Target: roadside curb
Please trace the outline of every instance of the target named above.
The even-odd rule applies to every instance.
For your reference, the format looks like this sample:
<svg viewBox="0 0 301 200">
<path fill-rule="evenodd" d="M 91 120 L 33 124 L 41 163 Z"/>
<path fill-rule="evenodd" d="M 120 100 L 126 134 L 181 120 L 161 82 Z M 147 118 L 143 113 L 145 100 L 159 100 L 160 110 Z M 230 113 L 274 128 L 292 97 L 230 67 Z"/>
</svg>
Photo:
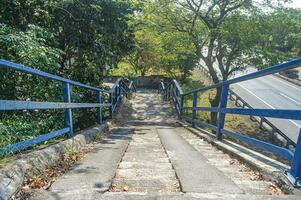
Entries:
<svg viewBox="0 0 301 200">
<path fill-rule="evenodd" d="M 5 200 L 9 199 L 19 190 L 27 175 L 30 175 L 30 173 L 33 169 L 42 172 L 46 167 L 54 164 L 67 151 L 72 148 L 76 151 L 80 150 L 84 146 L 94 141 L 95 137 L 100 134 L 104 133 L 108 125 L 104 124 L 102 125 L 98 125 L 94 127 L 89 128 L 79 132 L 76 136 L 45 148 L 40 150 L 34 151 L 22 156 L 23 158 L 19 159 L 0 170 L 0 200 Z"/>
<path fill-rule="evenodd" d="M 291 79 L 279 74 L 272 74 L 275 76 L 289 82 L 297 86 L 301 87 L 301 81 Z"/>
</svg>

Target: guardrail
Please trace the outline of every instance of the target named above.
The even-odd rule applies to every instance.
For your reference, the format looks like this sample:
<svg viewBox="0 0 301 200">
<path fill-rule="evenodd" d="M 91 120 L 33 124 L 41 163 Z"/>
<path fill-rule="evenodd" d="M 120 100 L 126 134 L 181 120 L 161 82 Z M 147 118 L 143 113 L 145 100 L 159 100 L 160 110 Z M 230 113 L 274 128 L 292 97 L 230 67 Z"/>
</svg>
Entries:
<svg viewBox="0 0 301 200">
<path fill-rule="evenodd" d="M 275 133 L 281 136 L 286 142 L 285 147 L 288 148 L 292 147 L 294 148 L 296 147 L 296 143 L 288 137 L 279 129 L 271 122 L 267 119 L 268 118 L 262 117 L 256 118 L 252 116 L 250 116 L 250 119 L 253 121 L 257 121 L 259 124 L 259 128 L 265 128 L 264 124 L 265 124 L 270 127 L 271 131 L 271 134 L 275 136 Z M 236 93 L 233 90 L 229 89 L 229 98 L 230 100 L 235 101 L 235 105 L 238 107 L 241 107 L 254 108 L 251 106 L 242 98 Z M 211 83 L 212 81 L 209 71 L 203 67 L 200 67 L 201 72 L 205 74 L 210 79 Z M 235 96 L 235 98 L 232 97 Z M 241 104 L 239 103 L 240 101 L 241 103 Z M 273 74 L 276 75 L 278 74 Z"/>
<path fill-rule="evenodd" d="M 292 61 L 249 74 L 229 80 L 205 87 L 201 88 L 185 93 L 182 92 L 181 88 L 175 79 L 166 86 L 162 82 L 160 88 L 165 88 L 164 90 L 160 89 L 161 93 L 167 97 L 164 99 L 172 99 L 177 113 L 180 119 L 183 119 L 191 123 L 193 126 L 198 125 L 212 130 L 216 133 L 215 135 L 216 139 L 221 140 L 223 135 L 226 135 L 232 138 L 237 139 L 257 148 L 272 152 L 282 157 L 290 162 L 291 166 L 289 171 L 284 172 L 285 175 L 292 184 L 296 187 L 301 187 L 301 129 L 300 131 L 298 140 L 296 146 L 295 151 L 284 148 L 244 135 L 224 129 L 225 119 L 226 114 L 244 115 L 262 117 L 267 117 L 283 119 L 297 120 L 301 120 L 301 110 L 273 109 L 240 108 L 227 108 L 227 104 L 229 93 L 230 85 L 236 83 L 253 79 L 279 72 L 280 71 L 294 68 L 301 64 L 301 58 Z M 219 88 L 221 92 L 221 98 L 218 107 L 202 107 L 198 106 L 198 93 L 207 91 L 212 89 L 216 89 Z M 197 111 L 208 112 L 214 112 L 218 114 L 217 124 L 209 124 L 197 118 Z M 184 106 L 184 102 L 192 94 L 192 106 Z M 183 116 L 184 110 L 188 110 L 192 111 L 191 116 Z"/>
<path fill-rule="evenodd" d="M 264 129 L 268 131 L 274 136 L 277 134 L 281 136 L 285 141 L 285 146 L 286 148 L 290 148 L 291 147 L 296 148 L 296 143 L 293 141 L 288 137 L 279 129 L 266 118 L 264 117 L 258 117 L 250 116 L 250 118 L 251 120 L 259 123 L 259 127 L 260 129 Z M 229 99 L 235 102 L 235 106 L 245 108 L 252 108 L 250 109 L 254 108 L 250 105 L 237 94 L 233 91 L 230 88 L 229 90 Z M 268 128 L 263 124 L 265 124 L 270 128 Z"/>
<path fill-rule="evenodd" d="M 31 74 L 53 80 L 58 81 L 62 83 L 63 99 L 64 102 L 47 102 L 25 101 L 0 100 L 0 111 L 32 110 L 64 109 L 65 115 L 64 119 L 65 123 L 65 127 L 59 130 L 53 131 L 49 133 L 43 134 L 35 138 L 13 144 L 12 144 L 0 149 L 0 155 L 16 152 L 45 141 L 65 134 L 69 137 L 74 136 L 72 109 L 79 108 L 96 108 L 97 116 L 97 123 L 102 124 L 103 122 L 103 113 L 102 108 L 108 108 L 110 117 L 111 119 L 113 116 L 113 114 L 121 100 L 123 96 L 131 97 L 132 93 L 136 91 L 134 84 L 130 82 L 129 86 L 121 79 L 117 80 L 114 85 L 109 91 L 67 79 L 48 73 L 42 71 L 4 60 L 0 60 L 0 67 L 23 72 Z M 72 103 L 71 94 L 71 86 L 75 86 L 83 88 L 94 91 L 96 97 L 97 103 Z M 104 98 L 102 94 L 109 94 L 109 102 L 104 104 Z"/>
</svg>

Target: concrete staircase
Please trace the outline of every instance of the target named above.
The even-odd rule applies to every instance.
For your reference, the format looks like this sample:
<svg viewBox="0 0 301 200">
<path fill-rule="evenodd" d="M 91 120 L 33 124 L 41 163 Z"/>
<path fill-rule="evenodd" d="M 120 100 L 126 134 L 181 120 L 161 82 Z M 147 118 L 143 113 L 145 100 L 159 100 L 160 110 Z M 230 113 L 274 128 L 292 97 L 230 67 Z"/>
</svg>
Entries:
<svg viewBox="0 0 301 200">
<path fill-rule="evenodd" d="M 131 192 L 174 192 L 179 191 L 179 184 L 174 170 L 166 154 L 154 127 L 150 126 L 143 126 L 141 127 L 137 127 L 132 138 L 132 139 L 118 168 L 110 191 L 115 192 L 120 192 L 124 191 Z"/>
<path fill-rule="evenodd" d="M 249 178 L 257 172 L 245 170 L 226 154 L 218 150 L 176 123 L 176 119 L 170 114 L 172 108 L 167 104 L 162 102 L 160 96 L 153 91 L 141 90 L 132 102 L 133 111 L 132 116 L 124 126 L 119 128 L 104 141 L 98 144 L 95 148 L 82 162 L 77 165 L 68 173 L 59 178 L 52 186 L 49 191 L 36 190 L 32 192 L 31 199 L 105 199 L 109 200 L 142 199 L 233 199 L 239 200 L 276 199 L 301 199 L 301 196 L 287 195 L 272 196 L 268 194 L 271 182 L 258 178 Z"/>
</svg>

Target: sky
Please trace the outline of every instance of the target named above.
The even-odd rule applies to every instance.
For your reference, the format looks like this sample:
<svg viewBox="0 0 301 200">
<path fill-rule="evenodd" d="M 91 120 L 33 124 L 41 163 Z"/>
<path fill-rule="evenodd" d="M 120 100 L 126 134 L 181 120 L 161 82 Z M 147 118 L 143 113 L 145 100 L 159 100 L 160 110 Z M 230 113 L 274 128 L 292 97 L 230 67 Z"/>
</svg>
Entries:
<svg viewBox="0 0 301 200">
<path fill-rule="evenodd" d="M 301 8 L 301 0 L 293 0 L 293 2 L 289 4 L 285 5 L 288 7 L 297 8 Z"/>
</svg>

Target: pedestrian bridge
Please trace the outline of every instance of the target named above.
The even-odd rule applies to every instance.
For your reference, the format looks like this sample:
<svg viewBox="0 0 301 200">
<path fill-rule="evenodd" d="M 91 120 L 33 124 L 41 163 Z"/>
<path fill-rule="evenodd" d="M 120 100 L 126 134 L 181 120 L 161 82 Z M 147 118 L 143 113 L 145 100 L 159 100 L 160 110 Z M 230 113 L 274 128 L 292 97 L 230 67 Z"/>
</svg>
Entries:
<svg viewBox="0 0 301 200">
<path fill-rule="evenodd" d="M 24 66 L 0 59 L 0 67 L 21 71 L 54 80 L 62 83 L 64 102 L 43 102 L 0 100 L 0 111 L 50 109 L 65 109 L 65 127 L 54 132 L 43 134 L 36 138 L 10 145 L 1 149 L 1 155 L 21 151 L 28 147 L 56 137 L 60 135 L 65 135 L 72 139 L 78 134 L 73 131 L 73 109 L 96 108 L 99 125 L 104 124 L 104 112 L 109 111 L 109 118 L 126 121 L 107 134 L 106 138 L 95 143 L 91 152 L 81 161 L 71 168 L 71 170 L 56 179 L 47 190 L 42 189 L 28 190 L 30 199 L 235 199 L 301 199 L 299 188 L 301 184 L 301 135 L 293 150 L 281 147 L 246 136 L 241 133 L 232 132 L 224 128 L 225 114 L 260 116 L 287 119 L 301 120 L 301 110 L 290 110 L 231 108 L 227 108 L 227 102 L 229 94 L 229 86 L 235 83 L 256 78 L 292 68 L 301 63 L 301 58 L 257 72 L 210 86 L 183 93 L 180 85 L 175 79 L 168 84 L 161 82 L 158 86 L 158 90 L 136 89 L 135 82 L 118 79 L 110 90 L 105 90 L 73 81 Z M 82 87 L 95 92 L 97 103 L 73 103 L 71 97 L 71 86 Z M 221 91 L 221 100 L 218 107 L 202 107 L 198 101 L 198 93 L 216 88 Z M 288 161 L 289 166 L 278 162 L 247 148 L 223 138 L 225 136 L 229 137 L 248 144 L 249 146 L 274 153 Z M 214 112 L 218 114 L 217 124 L 213 125 L 197 118 L 197 112 Z M 8 184 L 0 183 L 0 197 L 6 199 L 14 193 L 11 184 L 16 180 L 11 180 Z M 187 99 L 192 100 L 192 106 L 185 105 Z"/>
</svg>

